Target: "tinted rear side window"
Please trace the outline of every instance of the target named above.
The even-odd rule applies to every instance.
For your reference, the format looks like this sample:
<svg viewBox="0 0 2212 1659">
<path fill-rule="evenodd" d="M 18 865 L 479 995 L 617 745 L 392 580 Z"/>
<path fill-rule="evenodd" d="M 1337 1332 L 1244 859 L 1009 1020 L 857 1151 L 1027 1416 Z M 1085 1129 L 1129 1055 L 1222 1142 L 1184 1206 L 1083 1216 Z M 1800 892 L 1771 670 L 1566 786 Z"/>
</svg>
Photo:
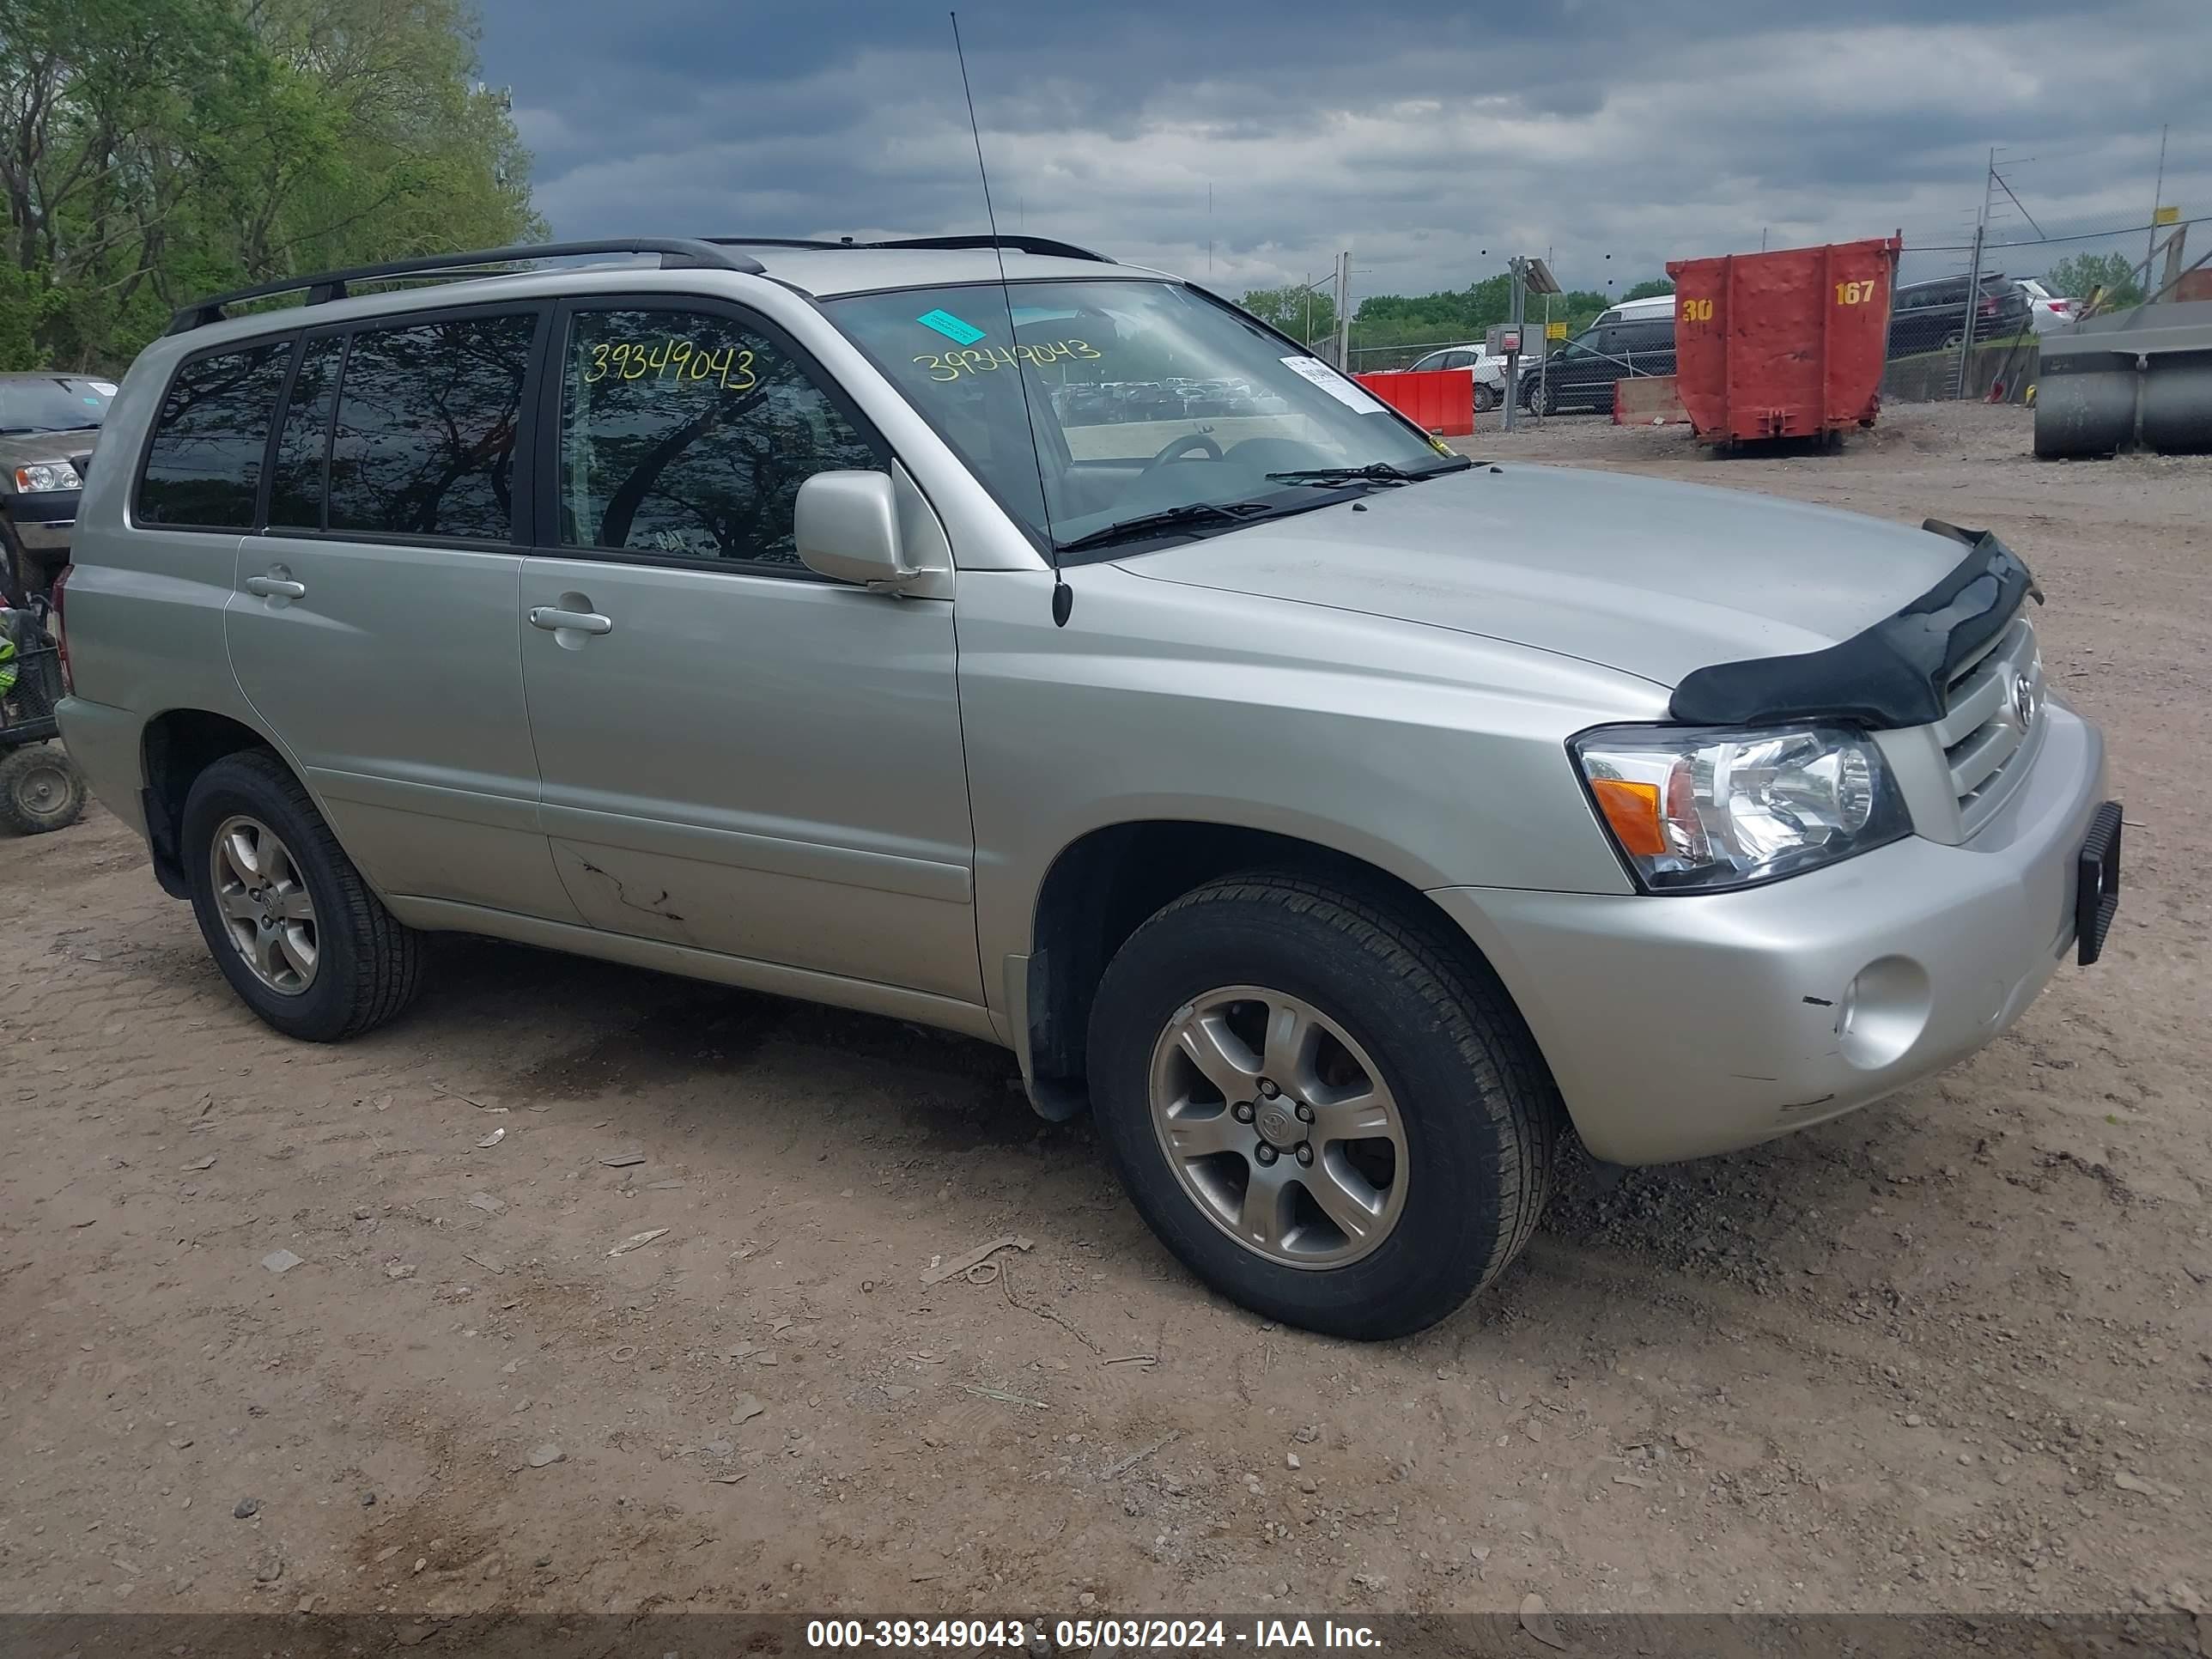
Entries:
<svg viewBox="0 0 2212 1659">
<path fill-rule="evenodd" d="M 532 314 L 461 317 L 354 334 L 346 360 L 328 471 L 326 527 L 391 534 L 507 540 L 512 533 L 514 461 L 525 380 L 536 322 Z"/>
<path fill-rule="evenodd" d="M 271 482 L 268 523 L 273 526 L 320 528 L 322 521 L 325 460 L 331 415 L 346 343 L 343 336 L 325 336 L 306 342 L 279 433 Z"/>
<path fill-rule="evenodd" d="M 288 338 L 191 360 L 181 367 L 166 397 L 137 490 L 137 516 L 143 524 L 221 528 L 250 528 L 275 406 L 292 353 L 293 341 Z"/>
</svg>

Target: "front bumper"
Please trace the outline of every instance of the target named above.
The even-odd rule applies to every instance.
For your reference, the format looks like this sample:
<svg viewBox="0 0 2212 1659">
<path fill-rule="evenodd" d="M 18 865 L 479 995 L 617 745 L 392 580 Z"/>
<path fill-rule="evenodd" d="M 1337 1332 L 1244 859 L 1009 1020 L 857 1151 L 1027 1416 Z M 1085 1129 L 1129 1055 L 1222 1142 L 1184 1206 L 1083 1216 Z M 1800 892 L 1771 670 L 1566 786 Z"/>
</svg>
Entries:
<svg viewBox="0 0 2212 1659">
<path fill-rule="evenodd" d="M 2104 744 L 2096 729 L 2053 702 L 2040 750 L 2007 800 L 1970 841 L 1952 847 L 1914 837 L 1832 866 L 1744 891 L 1705 896 L 1613 896 L 1449 887 L 1431 893 L 1485 951 L 1517 1001 L 1550 1065 L 1580 1137 L 1595 1157 L 1620 1164 L 1653 1164 L 1734 1149 L 1832 1117 L 1885 1096 L 1974 1053 L 2012 1024 L 2060 966 L 2075 941 L 2075 859 L 2105 793 Z"/>
<path fill-rule="evenodd" d="M 25 549 L 36 551 L 67 551 L 76 526 L 82 491 L 69 490 L 8 495 L 5 499 L 6 511 L 17 538 Z"/>
</svg>

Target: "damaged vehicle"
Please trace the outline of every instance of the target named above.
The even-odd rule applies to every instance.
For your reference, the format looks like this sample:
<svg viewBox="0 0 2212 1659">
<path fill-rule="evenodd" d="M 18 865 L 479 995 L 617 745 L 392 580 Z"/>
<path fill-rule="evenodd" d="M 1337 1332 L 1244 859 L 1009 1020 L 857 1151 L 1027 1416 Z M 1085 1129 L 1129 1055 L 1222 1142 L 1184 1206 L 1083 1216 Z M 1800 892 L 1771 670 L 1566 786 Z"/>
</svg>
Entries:
<svg viewBox="0 0 2212 1659">
<path fill-rule="evenodd" d="M 1571 1129 L 1599 1159 L 1640 1164 L 1729 1151 L 1837 1116 L 1966 1058 L 2008 1028 L 2066 963 L 2094 961 L 2117 909 L 2121 840 L 2099 733 L 2046 685 L 2030 572 L 1995 536 L 1940 523 L 1907 527 L 1730 490 L 1467 458 L 1429 437 L 1300 346 L 1198 287 L 1059 243 L 1015 236 L 876 245 L 651 240 L 513 250 L 321 275 L 191 306 L 129 373 L 86 489 L 61 611 L 73 686 L 62 727 L 101 799 L 139 832 L 238 997 L 279 1033 L 326 1042 L 394 1018 L 422 982 L 428 933 L 483 934 L 932 1024 L 1011 1048 L 1037 1112 L 1091 1115 L 1131 1198 L 1166 1247 L 1211 1286 L 1267 1316 L 1359 1339 L 1419 1330 L 1502 1273 L 1534 1231 Z M 1250 389 L 1246 414 L 1123 408 L 1102 392 L 1170 377 Z M 228 317 L 228 307 L 290 289 L 309 303 Z"/>
</svg>

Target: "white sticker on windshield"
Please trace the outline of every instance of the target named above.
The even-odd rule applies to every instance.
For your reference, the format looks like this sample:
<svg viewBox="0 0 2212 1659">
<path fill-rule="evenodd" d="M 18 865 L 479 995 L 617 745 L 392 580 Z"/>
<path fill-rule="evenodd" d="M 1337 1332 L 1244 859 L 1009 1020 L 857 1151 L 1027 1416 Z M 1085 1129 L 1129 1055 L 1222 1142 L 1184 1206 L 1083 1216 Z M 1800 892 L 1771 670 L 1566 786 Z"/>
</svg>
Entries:
<svg viewBox="0 0 2212 1659">
<path fill-rule="evenodd" d="M 117 394 L 118 389 L 116 384 L 101 380 L 93 380 L 89 383 L 96 392 L 106 397 L 112 398 Z"/>
<path fill-rule="evenodd" d="M 1283 364 L 1350 408 L 1363 413 L 1384 410 L 1387 406 L 1362 387 L 1317 358 L 1306 356 L 1283 356 Z"/>
</svg>

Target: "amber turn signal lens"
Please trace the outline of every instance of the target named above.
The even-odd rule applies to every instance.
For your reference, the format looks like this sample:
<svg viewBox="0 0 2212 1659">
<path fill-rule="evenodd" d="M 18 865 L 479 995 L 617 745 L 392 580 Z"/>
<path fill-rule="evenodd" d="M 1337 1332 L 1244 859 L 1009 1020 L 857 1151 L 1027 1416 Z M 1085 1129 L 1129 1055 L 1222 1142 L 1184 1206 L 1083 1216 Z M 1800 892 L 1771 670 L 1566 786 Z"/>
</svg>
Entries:
<svg viewBox="0 0 2212 1659">
<path fill-rule="evenodd" d="M 1660 857 L 1669 851 L 1660 822 L 1660 790 L 1656 784 L 1613 779 L 1592 779 L 1591 791 L 1623 850 L 1635 856 Z"/>
</svg>

